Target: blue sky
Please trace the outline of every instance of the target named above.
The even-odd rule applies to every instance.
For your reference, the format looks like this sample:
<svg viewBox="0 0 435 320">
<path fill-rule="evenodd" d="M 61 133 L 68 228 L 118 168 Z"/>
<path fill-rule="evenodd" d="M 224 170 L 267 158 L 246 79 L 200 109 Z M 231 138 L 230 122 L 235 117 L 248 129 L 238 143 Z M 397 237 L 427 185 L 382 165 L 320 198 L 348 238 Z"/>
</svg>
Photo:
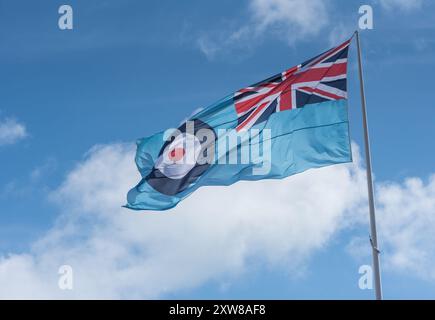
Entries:
<svg viewBox="0 0 435 320">
<path fill-rule="evenodd" d="M 0 297 L 7 296 L 3 288 L 9 287 L 17 297 L 101 297 L 108 293 L 107 297 L 218 298 L 346 298 L 365 299 L 373 297 L 373 291 L 358 289 L 358 269 L 361 264 L 370 264 L 370 257 L 363 253 L 368 232 L 363 195 L 343 194 L 344 203 L 324 216 L 330 218 L 320 229 L 306 229 L 310 233 L 319 232 L 319 238 L 296 239 L 282 230 L 283 237 L 257 251 L 258 242 L 272 237 L 256 238 L 248 231 L 239 244 L 228 240 L 228 248 L 217 246 L 233 236 L 225 232 L 209 235 L 205 230 L 212 227 L 217 215 L 209 212 L 199 196 L 189 199 L 186 205 L 168 217 L 139 215 L 119 208 L 128 186 L 137 176 L 122 181 L 124 172 L 130 174 L 134 168 L 131 144 L 138 138 L 175 126 L 199 107 L 203 107 L 236 90 L 301 62 L 350 37 L 357 25 L 359 5 L 370 4 L 374 11 L 374 29 L 361 32 L 373 160 L 382 221 L 380 239 L 386 250 L 383 283 L 386 298 L 435 298 L 434 244 L 435 210 L 434 156 L 435 114 L 432 74 L 435 69 L 435 5 L 428 1 L 409 0 L 351 1 L 271 1 L 279 10 L 263 1 L 160 1 L 153 4 L 143 1 L 123 1 L 68 1 L 74 10 L 74 30 L 60 31 L 57 24 L 60 1 L 0 1 L 0 86 L 0 209 Z M 362 147 L 362 135 L 355 47 L 353 42 L 350 55 L 349 76 L 349 108 L 352 140 Z M 334 168 L 307 174 L 306 180 L 328 186 L 363 185 L 361 164 L 355 164 L 356 169 Z M 124 253 L 117 257 L 98 255 L 107 248 L 96 245 L 99 233 L 108 234 L 107 226 L 133 233 L 130 219 L 140 219 L 149 235 L 132 239 L 120 233 L 119 243 L 108 248 Z M 59 290 L 56 283 L 58 265 L 76 262 L 92 255 L 100 258 L 78 267 L 75 274 L 78 284 L 73 293 Z M 111 267 L 102 267 L 103 278 L 141 278 L 136 287 L 133 280 L 115 280 L 112 286 L 92 282 L 93 271 L 80 278 L 90 265 L 104 264 L 107 258 Z M 219 203 L 218 194 L 232 202 L 249 187 L 242 186 L 216 192 L 208 189 L 199 195 Z M 181 229 L 193 230 L 199 214 L 203 230 L 181 249 L 177 245 L 178 238 L 165 238 L 166 232 L 188 237 Z M 208 242 L 211 237 L 217 242 L 204 246 L 203 262 L 187 255 L 197 250 L 194 240 Z M 184 254 L 179 266 L 159 268 L 158 263 L 177 260 L 169 254 L 178 250 Z M 294 187 L 303 182 L 301 176 L 281 183 Z M 328 177 L 335 173 L 344 176 L 332 185 Z M 127 257 L 129 267 L 118 269 L 122 257 Z M 307 210 L 306 214 L 324 214 L 319 210 Z M 222 254 L 219 248 L 227 248 L 231 255 Z M 268 207 L 253 218 L 268 214 Z M 241 229 L 248 218 L 240 216 Z M 347 177 L 343 172 L 348 169 L 355 176 Z M 119 216 L 123 218 L 122 227 L 117 225 Z M 324 207 L 332 206 L 325 197 Z M 114 202 L 97 203 L 110 198 Z M 261 181 L 253 188 L 261 189 Z M 146 248 L 146 254 L 136 253 Z"/>
</svg>

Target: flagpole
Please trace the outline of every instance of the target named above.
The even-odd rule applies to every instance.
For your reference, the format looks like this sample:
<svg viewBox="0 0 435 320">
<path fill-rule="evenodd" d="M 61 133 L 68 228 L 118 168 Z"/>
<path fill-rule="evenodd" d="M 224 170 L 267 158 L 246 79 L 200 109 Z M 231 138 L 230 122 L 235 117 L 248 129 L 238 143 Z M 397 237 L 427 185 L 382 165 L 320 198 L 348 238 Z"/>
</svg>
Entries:
<svg viewBox="0 0 435 320">
<path fill-rule="evenodd" d="M 374 194 L 372 176 L 371 154 L 370 149 L 368 126 L 366 106 L 365 90 L 364 85 L 363 72 L 361 54 L 361 49 L 359 31 L 355 31 L 356 36 L 358 55 L 359 78 L 360 84 L 360 91 L 362 111 L 364 134 L 366 169 L 368 192 L 371 236 L 370 234 L 370 241 L 372 249 L 373 263 L 373 269 L 376 298 L 378 300 L 382 300 L 382 291 L 380 269 L 380 263 L 379 259 L 380 253 L 378 246 L 376 224 L 374 198 Z"/>
</svg>

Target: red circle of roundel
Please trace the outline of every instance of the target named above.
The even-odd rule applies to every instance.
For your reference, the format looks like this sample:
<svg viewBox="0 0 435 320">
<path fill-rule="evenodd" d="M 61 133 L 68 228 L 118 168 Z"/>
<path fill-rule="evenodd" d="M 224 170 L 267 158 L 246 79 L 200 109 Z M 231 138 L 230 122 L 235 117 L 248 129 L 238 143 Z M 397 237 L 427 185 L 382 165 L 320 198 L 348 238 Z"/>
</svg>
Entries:
<svg viewBox="0 0 435 320">
<path fill-rule="evenodd" d="M 184 148 L 174 148 L 169 154 L 169 158 L 175 162 L 181 160 L 184 156 L 186 152 Z"/>
</svg>

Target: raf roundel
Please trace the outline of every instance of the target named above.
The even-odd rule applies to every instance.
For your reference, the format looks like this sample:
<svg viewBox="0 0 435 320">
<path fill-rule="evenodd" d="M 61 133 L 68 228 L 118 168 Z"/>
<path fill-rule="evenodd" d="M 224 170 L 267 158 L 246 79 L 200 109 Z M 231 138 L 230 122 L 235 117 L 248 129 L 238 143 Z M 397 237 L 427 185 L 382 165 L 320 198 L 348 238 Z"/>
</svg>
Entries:
<svg viewBox="0 0 435 320">
<path fill-rule="evenodd" d="M 151 172 L 146 178 L 146 181 L 156 190 L 164 194 L 171 196 L 175 195 L 181 192 L 198 179 L 209 167 L 211 163 L 198 164 L 197 161 L 199 156 L 204 153 L 210 142 L 205 141 L 201 141 L 196 137 L 196 133 L 202 129 L 212 130 L 214 132 L 212 127 L 200 120 L 196 119 L 191 121 L 193 124 L 193 130 L 187 130 L 186 123 L 179 127 L 177 134 L 173 134 L 171 139 L 165 142 L 160 151 L 159 155 Z"/>
</svg>

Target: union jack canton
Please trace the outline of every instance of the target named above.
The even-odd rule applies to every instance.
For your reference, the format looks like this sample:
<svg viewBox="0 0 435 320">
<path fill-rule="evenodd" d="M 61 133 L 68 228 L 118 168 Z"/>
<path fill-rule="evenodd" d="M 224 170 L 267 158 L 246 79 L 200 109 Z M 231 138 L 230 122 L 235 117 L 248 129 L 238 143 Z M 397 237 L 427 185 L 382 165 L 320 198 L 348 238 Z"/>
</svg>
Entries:
<svg viewBox="0 0 435 320">
<path fill-rule="evenodd" d="M 325 52 L 305 62 L 260 82 L 237 91 L 234 96 L 235 107 L 238 119 L 237 131 L 246 130 L 257 124 L 264 122 L 274 113 L 295 108 L 301 108 L 307 105 L 332 100 L 347 99 L 347 85 L 346 87 L 348 51 L 351 39 L 340 45 Z"/>
</svg>

